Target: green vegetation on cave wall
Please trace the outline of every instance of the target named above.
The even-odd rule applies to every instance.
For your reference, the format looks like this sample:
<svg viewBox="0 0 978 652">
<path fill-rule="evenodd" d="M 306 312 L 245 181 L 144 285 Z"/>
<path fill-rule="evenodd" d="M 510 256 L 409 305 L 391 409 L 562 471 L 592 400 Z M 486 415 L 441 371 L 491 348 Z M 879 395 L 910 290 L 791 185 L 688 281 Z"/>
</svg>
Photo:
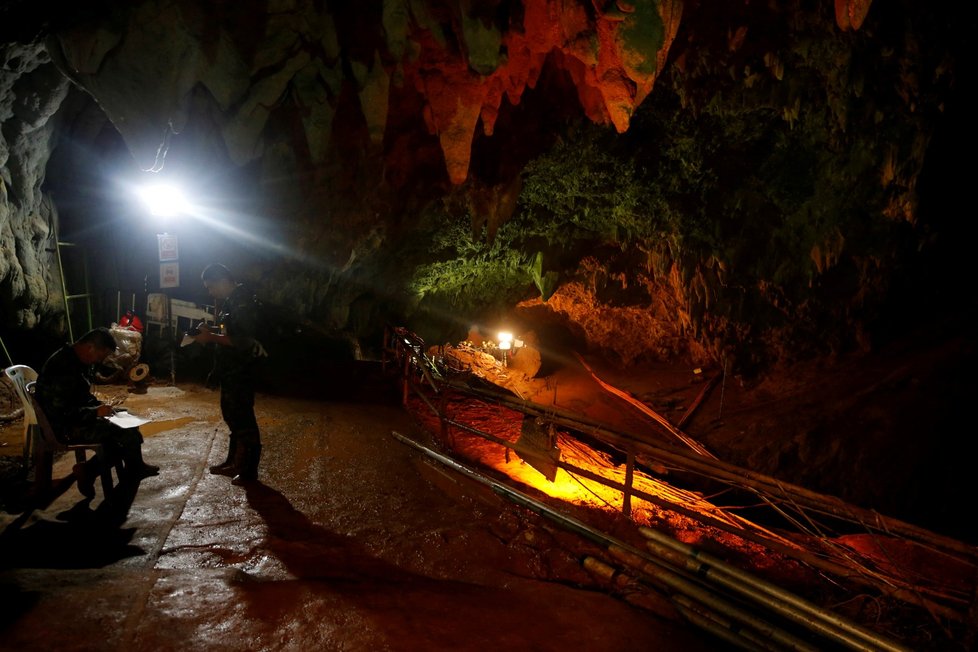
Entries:
<svg viewBox="0 0 978 652">
<path fill-rule="evenodd" d="M 635 306 L 668 305 L 691 345 L 716 360 L 731 356 L 741 372 L 757 371 L 775 362 L 866 346 L 878 330 L 884 306 L 898 300 L 889 291 L 895 273 L 910 266 L 923 240 L 916 222 L 915 184 L 948 79 L 944 52 L 927 50 L 912 38 L 909 22 L 920 18 L 876 11 L 861 32 L 842 32 L 822 16 L 794 10 L 790 15 L 769 7 L 752 16 L 750 33 L 737 32 L 737 14 L 685 26 L 670 64 L 624 134 L 592 125 L 575 125 L 557 145 L 525 167 L 518 209 L 491 241 L 471 230 L 462 204 L 445 201 L 432 208 L 418 235 L 435 260 L 419 258 L 408 288 L 415 299 L 416 316 L 449 315 L 457 322 L 474 321 L 534 295 L 545 299 L 569 281 L 581 281 L 600 303 Z M 593 274 L 595 258 L 607 274 Z M 592 342 L 613 351 L 612 342 Z"/>
</svg>

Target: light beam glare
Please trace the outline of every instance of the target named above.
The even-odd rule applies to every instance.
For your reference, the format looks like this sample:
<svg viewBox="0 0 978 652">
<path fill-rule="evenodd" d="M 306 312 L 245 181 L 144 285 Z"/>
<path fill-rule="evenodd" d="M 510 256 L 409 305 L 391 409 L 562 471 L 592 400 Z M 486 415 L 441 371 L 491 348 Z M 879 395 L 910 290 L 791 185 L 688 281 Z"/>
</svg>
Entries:
<svg viewBox="0 0 978 652">
<path fill-rule="evenodd" d="M 190 217 L 209 227 L 266 252 L 276 254 L 287 260 L 298 261 L 317 269 L 325 269 L 330 267 L 320 260 L 308 255 L 301 254 L 293 248 L 274 241 L 252 229 L 235 226 L 235 224 L 248 224 L 253 218 L 238 214 L 196 208 L 189 213 Z"/>
</svg>

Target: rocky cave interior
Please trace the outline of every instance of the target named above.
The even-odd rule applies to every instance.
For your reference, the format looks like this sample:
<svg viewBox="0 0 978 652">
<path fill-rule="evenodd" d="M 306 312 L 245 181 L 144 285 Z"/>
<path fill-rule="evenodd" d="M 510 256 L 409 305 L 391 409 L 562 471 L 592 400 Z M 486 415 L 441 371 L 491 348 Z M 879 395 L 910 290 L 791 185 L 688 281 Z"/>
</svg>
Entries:
<svg viewBox="0 0 978 652">
<path fill-rule="evenodd" d="M 37 366 L 68 333 L 55 241 L 76 243 L 61 253 L 67 280 L 78 284 L 84 256 L 96 324 L 109 325 L 134 296 L 137 316 L 159 286 L 157 233 L 179 236 L 180 280 L 171 297 L 208 304 L 197 279 L 204 264 L 222 261 L 254 287 L 276 319 L 278 378 L 343 379 L 355 361 L 379 360 L 386 326 L 404 326 L 432 345 L 453 344 L 506 327 L 539 343 L 542 378 L 584 353 L 627 386 L 678 370 L 716 373 L 753 408 L 702 423 L 698 433 L 719 458 L 889 514 L 973 544 L 978 534 L 968 508 L 974 487 L 969 434 L 976 384 L 974 224 L 970 203 L 974 61 L 967 44 L 976 24 L 963 3 L 859 0 L 769 2 L 690 0 L 373 0 L 369 2 L 132 0 L 61 4 L 15 0 L 0 7 L 0 333 L 11 360 Z M 135 188 L 152 180 L 180 185 L 193 204 L 184 216 L 156 219 L 135 198 Z M 170 373 L 163 346 L 145 353 L 155 376 Z M 180 374 L 207 373 L 191 350 L 180 350 Z"/>
</svg>

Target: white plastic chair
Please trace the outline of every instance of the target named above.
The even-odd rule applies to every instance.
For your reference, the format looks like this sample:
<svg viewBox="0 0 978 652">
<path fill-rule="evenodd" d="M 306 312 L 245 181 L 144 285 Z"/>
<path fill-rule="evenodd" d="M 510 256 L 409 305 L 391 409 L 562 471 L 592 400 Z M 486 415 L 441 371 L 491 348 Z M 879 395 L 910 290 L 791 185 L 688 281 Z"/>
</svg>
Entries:
<svg viewBox="0 0 978 652">
<path fill-rule="evenodd" d="M 102 455 L 103 449 L 101 444 L 91 443 L 67 444 L 58 439 L 54 431 L 33 394 L 33 387 L 38 375 L 31 367 L 24 365 L 15 365 L 5 369 L 4 373 L 12 382 L 23 404 L 25 428 L 24 443 L 24 458 L 25 468 L 29 468 L 33 458 L 35 481 L 35 493 L 40 495 L 50 490 L 53 459 L 54 452 L 69 451 L 74 452 L 76 463 L 84 463 L 86 459 L 86 451 L 92 451 L 94 455 Z M 111 468 L 104 464 L 100 472 L 104 493 L 108 493 L 112 487 Z"/>
<path fill-rule="evenodd" d="M 28 385 L 37 380 L 38 373 L 32 368 L 26 365 L 15 365 L 4 369 L 5 375 L 12 383 L 23 405 L 24 415 L 24 437 L 23 450 L 25 466 L 29 461 L 32 453 L 32 426 L 36 426 L 38 422 L 28 391 Z"/>
</svg>

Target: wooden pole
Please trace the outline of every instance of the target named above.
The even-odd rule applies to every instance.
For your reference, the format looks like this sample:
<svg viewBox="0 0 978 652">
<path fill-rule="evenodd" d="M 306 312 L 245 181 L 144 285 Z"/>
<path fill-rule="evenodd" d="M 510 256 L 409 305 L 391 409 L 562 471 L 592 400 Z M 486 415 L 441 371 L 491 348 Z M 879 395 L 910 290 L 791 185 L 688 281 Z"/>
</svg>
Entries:
<svg viewBox="0 0 978 652">
<path fill-rule="evenodd" d="M 631 517 L 631 498 L 632 492 L 633 474 L 635 462 L 635 455 L 633 451 L 629 450 L 626 456 L 626 470 L 623 494 L 623 503 L 622 512 L 627 517 Z"/>
</svg>

